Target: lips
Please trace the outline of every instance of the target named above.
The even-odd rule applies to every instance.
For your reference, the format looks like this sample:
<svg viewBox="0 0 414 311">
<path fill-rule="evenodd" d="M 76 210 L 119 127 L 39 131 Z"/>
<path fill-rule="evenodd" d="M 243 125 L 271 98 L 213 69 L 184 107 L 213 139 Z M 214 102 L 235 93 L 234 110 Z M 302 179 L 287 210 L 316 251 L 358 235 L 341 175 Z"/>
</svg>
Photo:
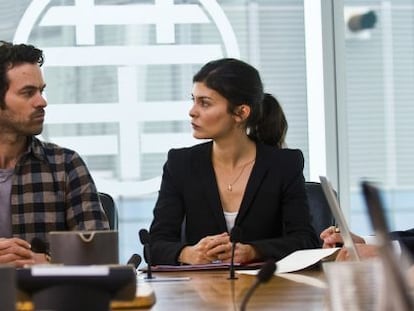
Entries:
<svg viewBox="0 0 414 311">
<path fill-rule="evenodd" d="M 41 120 L 43 121 L 45 116 L 45 112 L 40 112 L 42 113 L 36 113 L 32 115 L 32 119 L 35 120 Z"/>
</svg>

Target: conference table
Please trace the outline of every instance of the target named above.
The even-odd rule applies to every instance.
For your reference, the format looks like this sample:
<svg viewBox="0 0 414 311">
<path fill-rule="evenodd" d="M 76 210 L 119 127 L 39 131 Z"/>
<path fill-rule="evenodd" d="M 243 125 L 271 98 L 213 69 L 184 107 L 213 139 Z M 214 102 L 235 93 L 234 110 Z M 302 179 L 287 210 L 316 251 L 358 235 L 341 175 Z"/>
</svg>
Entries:
<svg viewBox="0 0 414 311">
<path fill-rule="evenodd" d="M 217 271 L 187 271 L 154 273 L 156 281 L 150 282 L 145 281 L 140 277 L 138 283 L 138 287 L 150 288 L 156 299 L 146 307 L 145 303 L 139 308 L 128 310 L 150 310 L 154 311 L 177 310 L 194 310 L 198 311 L 209 310 L 240 310 L 240 305 L 248 289 L 252 286 L 256 279 L 255 275 L 236 274 L 237 280 L 228 280 L 229 272 L 225 270 Z M 269 282 L 260 285 L 256 290 L 249 301 L 246 310 L 319 310 L 329 310 L 329 304 L 326 281 L 323 272 L 319 269 L 295 273 L 289 273 L 278 276 L 273 276 Z M 175 281 L 168 281 L 164 279 L 189 276 L 189 280 Z"/>
<path fill-rule="evenodd" d="M 227 310 L 231 311 L 240 310 L 240 306 L 247 292 L 257 280 L 256 275 L 236 273 L 237 279 L 229 280 L 229 270 L 205 270 L 201 271 L 157 272 L 153 273 L 154 279 L 150 281 L 145 279 L 145 273 L 139 273 L 137 277 L 137 295 L 134 301 L 113 301 L 110 306 L 113 311 L 125 310 L 148 310 L 155 311 L 188 310 L 200 311 L 207 310 Z M 278 274 L 271 277 L 270 281 L 259 285 L 254 292 L 247 304 L 246 310 L 305 310 L 309 311 L 316 310 L 329 310 L 329 298 L 325 276 L 320 267 L 310 270 L 305 270 L 295 273 Z M 18 303 L 17 311 L 33 311 L 33 306 L 30 301 L 24 300 Z"/>
</svg>

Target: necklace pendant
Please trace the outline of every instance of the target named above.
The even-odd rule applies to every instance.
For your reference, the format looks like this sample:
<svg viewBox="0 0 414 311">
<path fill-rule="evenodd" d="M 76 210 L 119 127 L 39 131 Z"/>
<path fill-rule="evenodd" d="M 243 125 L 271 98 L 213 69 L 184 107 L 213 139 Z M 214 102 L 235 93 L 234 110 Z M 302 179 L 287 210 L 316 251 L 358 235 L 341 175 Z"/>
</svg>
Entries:
<svg viewBox="0 0 414 311">
<path fill-rule="evenodd" d="M 227 189 L 227 190 L 231 192 L 232 190 L 232 184 L 228 184 Z"/>
</svg>

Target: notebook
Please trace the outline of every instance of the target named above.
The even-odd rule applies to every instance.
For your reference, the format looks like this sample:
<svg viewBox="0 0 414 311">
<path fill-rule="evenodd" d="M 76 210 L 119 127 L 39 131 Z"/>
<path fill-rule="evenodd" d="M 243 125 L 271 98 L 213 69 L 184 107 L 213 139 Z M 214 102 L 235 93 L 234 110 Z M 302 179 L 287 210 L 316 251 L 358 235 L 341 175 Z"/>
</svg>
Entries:
<svg viewBox="0 0 414 311">
<path fill-rule="evenodd" d="M 322 188 L 330 208 L 339 229 L 344 242 L 344 247 L 346 247 L 352 260 L 360 261 L 360 257 L 358 254 L 355 244 L 352 238 L 351 232 L 348 226 L 344 215 L 341 209 L 336 195 L 330 182 L 326 176 L 319 176 Z"/>
</svg>

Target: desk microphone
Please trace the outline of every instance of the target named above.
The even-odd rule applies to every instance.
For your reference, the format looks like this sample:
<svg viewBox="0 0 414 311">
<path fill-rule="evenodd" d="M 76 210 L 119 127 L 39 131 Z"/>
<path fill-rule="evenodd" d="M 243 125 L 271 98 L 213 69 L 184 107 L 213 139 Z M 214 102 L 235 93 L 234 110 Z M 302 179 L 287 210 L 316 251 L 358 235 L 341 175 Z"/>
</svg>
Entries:
<svg viewBox="0 0 414 311">
<path fill-rule="evenodd" d="M 147 279 L 153 279 L 151 267 L 152 263 L 151 258 L 150 244 L 151 240 L 149 232 L 145 229 L 141 229 L 139 232 L 139 236 L 141 244 L 144 246 L 144 257 L 147 263 Z"/>
<path fill-rule="evenodd" d="M 257 275 L 256 281 L 255 282 L 249 289 L 245 295 L 243 299 L 241 304 L 240 311 L 245 311 L 248 302 L 254 292 L 261 283 L 265 283 L 269 281 L 272 277 L 276 269 L 276 264 L 273 260 L 269 260 L 262 266 Z"/>
<path fill-rule="evenodd" d="M 230 236 L 230 240 L 232 243 L 231 255 L 230 270 L 229 272 L 230 274 L 228 279 L 234 280 L 232 279 L 237 279 L 237 277 L 235 277 L 234 258 L 235 253 L 236 243 L 241 241 L 241 228 L 237 226 L 234 226 L 231 231 Z"/>
<path fill-rule="evenodd" d="M 144 278 L 148 282 L 152 282 L 173 281 L 183 281 L 191 279 L 188 277 L 156 277 L 152 276 L 152 272 L 151 268 L 152 266 L 151 255 L 150 246 L 151 242 L 151 238 L 149 232 L 145 229 L 140 229 L 139 234 L 140 242 L 143 244 L 144 248 L 144 257 L 147 263 L 147 277 Z"/>
<path fill-rule="evenodd" d="M 48 254 L 48 246 L 46 242 L 45 242 L 41 239 L 37 237 L 34 237 L 31 241 L 31 250 L 35 253 L 41 253 Z"/>
<path fill-rule="evenodd" d="M 141 256 L 137 254 L 133 254 L 129 259 L 127 262 L 127 265 L 130 265 L 134 267 L 135 269 L 136 270 L 141 262 L 142 260 Z"/>
</svg>

